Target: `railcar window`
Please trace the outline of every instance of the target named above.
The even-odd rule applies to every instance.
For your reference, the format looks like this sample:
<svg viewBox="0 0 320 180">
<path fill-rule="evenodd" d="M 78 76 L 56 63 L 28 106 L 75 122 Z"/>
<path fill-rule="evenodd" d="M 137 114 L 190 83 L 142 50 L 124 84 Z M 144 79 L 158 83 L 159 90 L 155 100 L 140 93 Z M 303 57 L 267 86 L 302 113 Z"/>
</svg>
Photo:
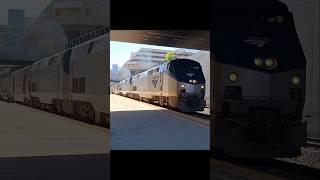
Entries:
<svg viewBox="0 0 320 180">
<path fill-rule="evenodd" d="M 78 78 L 73 78 L 72 85 L 72 92 L 74 93 L 78 93 L 79 92 L 78 89 Z"/>
<path fill-rule="evenodd" d="M 79 93 L 85 93 L 85 90 L 86 82 L 84 77 L 81 77 L 79 80 Z"/>
<path fill-rule="evenodd" d="M 158 71 L 159 73 L 159 67 L 154 70 L 156 74 Z"/>
<path fill-rule="evenodd" d="M 266 22 L 264 21 L 271 23 L 284 23 L 285 19 L 284 15 L 277 15 L 279 16 L 267 17 L 262 17 L 260 18 L 261 22 Z"/>
<path fill-rule="evenodd" d="M 284 21 L 284 16 L 282 15 L 276 17 L 278 23 L 283 23 Z"/>
<path fill-rule="evenodd" d="M 24 74 L 23 79 L 23 94 L 26 94 L 25 85 L 26 87 L 26 74 Z"/>
<path fill-rule="evenodd" d="M 200 66 L 191 66 L 191 69 L 197 70 L 200 69 Z"/>
<path fill-rule="evenodd" d="M 94 42 L 90 42 L 87 53 L 89 55 L 91 52 L 92 51 Z"/>
<path fill-rule="evenodd" d="M 266 20 L 269 22 L 275 22 L 275 17 L 271 17 Z"/>
<path fill-rule="evenodd" d="M 72 51 L 71 49 L 67 51 L 66 51 L 63 56 L 63 69 L 68 75 L 69 73 L 70 58 L 71 56 Z"/>
<path fill-rule="evenodd" d="M 153 70 L 149 70 L 151 71 L 148 71 L 148 75 L 152 75 L 153 74 Z"/>
<path fill-rule="evenodd" d="M 51 58 L 50 57 L 48 64 L 49 66 L 53 63 L 53 59 Z"/>
<path fill-rule="evenodd" d="M 52 65 L 52 64 L 57 62 L 58 57 L 56 55 L 55 57 L 51 57 L 49 60 L 48 64 L 49 66 Z"/>
<path fill-rule="evenodd" d="M 13 85 L 12 83 L 13 94 L 15 91 L 15 87 L 14 89 L 15 85 L 14 87 L 15 82 L 15 78 L 13 78 Z"/>
<path fill-rule="evenodd" d="M 137 91 L 137 86 L 133 86 L 133 91 Z"/>
</svg>

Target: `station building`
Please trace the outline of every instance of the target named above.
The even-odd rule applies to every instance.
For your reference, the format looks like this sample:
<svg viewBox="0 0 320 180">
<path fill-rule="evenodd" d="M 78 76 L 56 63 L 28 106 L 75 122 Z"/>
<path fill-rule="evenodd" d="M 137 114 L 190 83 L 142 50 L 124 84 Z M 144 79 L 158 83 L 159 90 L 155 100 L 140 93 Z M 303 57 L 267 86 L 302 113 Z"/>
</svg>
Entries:
<svg viewBox="0 0 320 180">
<path fill-rule="evenodd" d="M 167 53 L 171 51 L 166 50 L 154 49 L 146 48 L 142 48 L 136 52 L 132 52 L 131 55 L 130 59 L 121 67 L 127 69 L 128 69 L 132 75 L 136 74 L 149 69 L 153 67 L 161 64 L 165 62 L 166 58 L 165 57 Z M 171 52 L 178 58 L 187 58 L 191 57 L 192 53 L 182 50 L 176 50 Z"/>
<path fill-rule="evenodd" d="M 53 0 L 39 15 L 25 31 L 18 45 L 28 49 L 28 55 L 32 60 L 36 60 L 62 50 L 66 48 L 66 42 L 88 33 L 109 25 L 110 21 L 109 15 L 110 9 L 110 1 L 106 0 Z"/>
</svg>

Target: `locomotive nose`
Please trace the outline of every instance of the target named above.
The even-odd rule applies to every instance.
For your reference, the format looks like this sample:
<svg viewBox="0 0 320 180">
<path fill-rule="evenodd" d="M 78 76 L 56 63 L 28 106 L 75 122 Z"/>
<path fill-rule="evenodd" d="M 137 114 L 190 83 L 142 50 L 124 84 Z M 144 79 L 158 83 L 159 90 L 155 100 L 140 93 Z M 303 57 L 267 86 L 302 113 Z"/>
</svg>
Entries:
<svg viewBox="0 0 320 180">
<path fill-rule="evenodd" d="M 205 90 L 205 85 L 204 83 L 198 84 L 180 83 L 179 100 L 179 106 L 186 111 L 201 111 L 204 109 L 205 103 L 204 97 L 205 93 L 204 88 Z"/>
<path fill-rule="evenodd" d="M 204 83 L 198 84 L 181 83 L 180 84 L 180 91 L 179 91 L 181 96 L 200 96 L 204 95 L 205 91 L 205 85 Z"/>
</svg>

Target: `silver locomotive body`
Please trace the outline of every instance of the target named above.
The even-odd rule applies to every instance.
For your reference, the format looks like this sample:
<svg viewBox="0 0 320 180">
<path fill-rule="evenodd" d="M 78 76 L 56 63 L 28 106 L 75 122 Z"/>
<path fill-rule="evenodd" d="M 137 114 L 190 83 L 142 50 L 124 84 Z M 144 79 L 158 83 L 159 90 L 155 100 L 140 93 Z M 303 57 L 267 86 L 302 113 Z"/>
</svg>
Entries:
<svg viewBox="0 0 320 180">
<path fill-rule="evenodd" d="M 13 86 L 12 89 L 13 94 L 14 98 L 14 101 L 17 102 L 30 105 L 31 101 L 30 93 L 31 87 L 31 65 L 30 65 L 15 71 L 13 73 L 12 71 L 11 77 L 14 81 L 10 84 Z"/>
<path fill-rule="evenodd" d="M 161 106 L 165 106 L 175 108 L 181 111 L 187 112 L 202 111 L 205 106 L 204 93 L 205 95 L 205 81 L 202 70 L 201 65 L 194 61 L 186 59 L 177 59 L 163 64 L 162 64 L 149 70 L 133 76 L 112 85 L 113 90 L 117 94 L 148 102 L 155 101 Z"/>
<path fill-rule="evenodd" d="M 304 103 L 305 85 L 305 67 L 274 73 L 266 73 L 235 66 L 219 63 L 215 63 L 216 68 L 220 69 L 221 75 L 218 79 L 214 79 L 225 85 L 219 88 L 214 101 L 214 105 L 217 114 L 215 118 L 215 136 L 214 146 L 221 147 L 226 154 L 236 157 L 256 158 L 287 157 L 294 157 L 301 154 L 300 147 L 305 145 L 306 139 L 306 122 L 302 120 L 302 112 Z M 236 74 L 237 78 L 231 81 L 233 74 Z"/>
<path fill-rule="evenodd" d="M 306 123 L 302 117 L 305 95 L 305 74 L 306 60 L 295 27 L 292 14 L 284 3 L 276 0 L 233 2 L 236 8 L 229 12 L 223 11 L 225 4 L 216 5 L 212 34 L 212 42 L 215 46 L 211 49 L 213 60 L 214 85 L 213 106 L 213 120 L 211 126 L 211 144 L 213 148 L 221 151 L 232 157 L 249 158 L 295 157 L 301 154 L 300 148 L 306 144 Z"/>
</svg>

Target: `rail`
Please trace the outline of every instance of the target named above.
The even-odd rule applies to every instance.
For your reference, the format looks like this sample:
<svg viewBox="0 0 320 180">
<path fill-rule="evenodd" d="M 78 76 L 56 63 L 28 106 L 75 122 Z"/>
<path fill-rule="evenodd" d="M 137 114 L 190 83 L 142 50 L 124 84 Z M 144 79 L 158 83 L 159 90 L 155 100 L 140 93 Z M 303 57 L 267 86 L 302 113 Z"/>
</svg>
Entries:
<svg viewBox="0 0 320 180">
<path fill-rule="evenodd" d="M 65 47 L 66 49 L 71 48 L 75 46 L 83 43 L 93 39 L 97 37 L 103 36 L 104 35 L 110 32 L 110 27 L 108 26 L 106 26 L 102 28 L 91 32 L 86 34 L 79 37 L 66 42 Z"/>
<path fill-rule="evenodd" d="M 312 137 L 307 137 L 307 146 L 317 148 L 319 149 L 320 147 L 320 138 Z"/>
</svg>

